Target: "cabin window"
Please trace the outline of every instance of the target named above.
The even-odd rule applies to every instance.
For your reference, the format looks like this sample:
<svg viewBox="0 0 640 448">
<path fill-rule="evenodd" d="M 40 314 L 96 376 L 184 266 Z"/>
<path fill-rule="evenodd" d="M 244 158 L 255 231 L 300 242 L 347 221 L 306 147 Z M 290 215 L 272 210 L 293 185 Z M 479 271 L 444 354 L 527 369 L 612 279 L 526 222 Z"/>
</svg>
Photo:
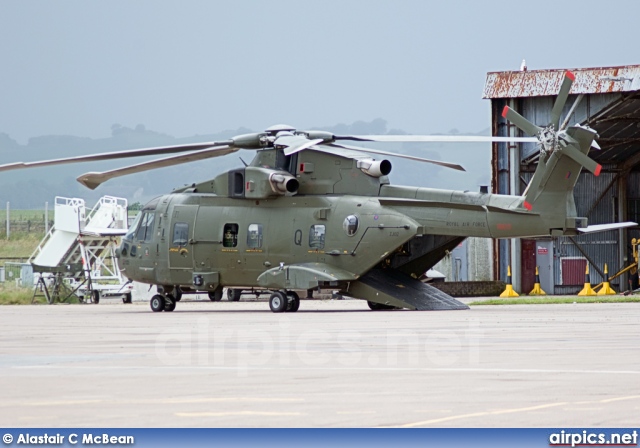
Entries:
<svg viewBox="0 0 640 448">
<path fill-rule="evenodd" d="M 316 249 L 323 249 L 325 245 L 325 225 L 312 225 L 310 229 L 309 238 L 309 247 Z"/>
<path fill-rule="evenodd" d="M 189 224 L 185 222 L 176 222 L 174 225 L 173 237 L 172 241 L 172 245 L 177 246 L 186 246 L 188 239 L 189 228 Z"/>
<path fill-rule="evenodd" d="M 237 246 L 238 232 L 238 224 L 225 224 L 223 232 L 223 247 L 229 248 Z"/>
<path fill-rule="evenodd" d="M 140 241 L 144 241 L 146 242 L 151 241 L 153 234 L 153 228 L 155 213 L 153 212 L 142 212 L 142 217 L 140 218 L 139 225 L 136 232 L 136 239 Z"/>
<path fill-rule="evenodd" d="M 263 226 L 260 224 L 251 224 L 248 226 L 247 237 L 247 247 L 251 249 L 262 248 Z"/>
<path fill-rule="evenodd" d="M 357 216 L 353 215 L 348 215 L 343 222 L 343 228 L 347 234 L 348 236 L 352 236 L 357 232 L 358 226 L 358 220 Z"/>
</svg>

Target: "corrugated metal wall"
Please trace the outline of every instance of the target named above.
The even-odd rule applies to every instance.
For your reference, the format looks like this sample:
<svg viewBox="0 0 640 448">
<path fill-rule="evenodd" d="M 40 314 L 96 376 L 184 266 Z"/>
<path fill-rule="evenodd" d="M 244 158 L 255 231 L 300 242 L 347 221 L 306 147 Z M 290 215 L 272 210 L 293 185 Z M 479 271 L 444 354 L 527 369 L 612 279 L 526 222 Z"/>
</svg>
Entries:
<svg viewBox="0 0 640 448">
<path fill-rule="evenodd" d="M 578 216 L 587 216 L 590 225 L 615 222 L 628 218 L 618 216 L 619 179 L 615 179 L 616 173 L 607 171 L 615 166 L 605 167 L 599 178 L 586 171 L 581 174 L 574 192 Z M 620 232 L 627 232 L 628 238 L 640 238 L 640 230 L 624 230 L 603 232 L 578 236 L 573 238 L 591 260 L 602 270 L 607 262 L 610 276 L 622 268 L 620 261 Z M 494 173 L 494 192 L 520 194 L 532 176 L 532 172 L 509 173 L 509 154 L 506 143 L 494 146 L 493 167 L 499 171 Z M 585 258 L 585 256 L 568 237 L 562 237 L 555 240 L 554 257 L 555 294 L 575 294 L 583 285 L 563 285 L 563 259 Z M 555 97 L 546 96 L 542 97 L 519 98 L 512 103 L 521 114 L 533 123 L 544 125 L 550 121 L 550 113 Z M 583 122 L 620 98 L 620 93 L 586 95 L 579 104 L 569 124 Z M 508 127 L 497 113 L 510 100 L 504 99 L 493 99 L 492 103 L 494 135 L 508 135 Z M 640 199 L 640 172 L 631 172 L 626 180 L 628 199 Z M 536 159 L 538 148 L 536 143 L 520 144 L 520 160 L 527 165 Z M 497 249 L 497 266 L 500 277 L 508 260 L 508 250 L 506 242 L 499 242 Z M 518 182 L 521 191 L 509 192 L 509 176 L 518 175 L 523 181 Z M 591 285 L 599 284 L 603 279 L 594 267 L 590 268 Z M 578 95 L 570 95 L 561 117 L 565 117 Z M 618 279 L 611 283 L 617 289 L 627 289 L 628 284 L 620 285 Z M 632 262 L 631 249 L 622 248 Z M 535 162 L 527 167 L 533 171 L 535 167 Z M 566 268 L 576 264 L 564 262 Z M 518 129 L 517 135 L 523 135 Z M 584 279 L 584 275 L 577 277 Z"/>
</svg>

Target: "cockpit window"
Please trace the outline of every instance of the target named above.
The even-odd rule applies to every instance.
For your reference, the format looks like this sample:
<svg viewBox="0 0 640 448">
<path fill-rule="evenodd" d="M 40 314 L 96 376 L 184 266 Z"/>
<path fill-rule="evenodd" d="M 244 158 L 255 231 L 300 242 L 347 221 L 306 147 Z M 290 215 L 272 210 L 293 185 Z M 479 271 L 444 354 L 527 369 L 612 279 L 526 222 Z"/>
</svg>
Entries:
<svg viewBox="0 0 640 448">
<path fill-rule="evenodd" d="M 141 211 L 136 217 L 133 223 L 130 227 L 129 230 L 125 236 L 125 239 L 131 240 L 135 239 L 139 241 L 143 241 L 147 242 L 152 240 L 154 228 L 155 212 L 151 211 Z"/>
<path fill-rule="evenodd" d="M 143 241 L 147 242 L 152 240 L 153 232 L 155 217 L 155 212 L 142 211 L 142 216 L 140 220 L 139 226 L 136 232 L 136 240 Z"/>
<path fill-rule="evenodd" d="M 123 239 L 132 240 L 137 230 L 140 223 L 141 217 L 142 219 L 143 212 L 139 212 L 136 216 L 127 233 Z"/>
</svg>

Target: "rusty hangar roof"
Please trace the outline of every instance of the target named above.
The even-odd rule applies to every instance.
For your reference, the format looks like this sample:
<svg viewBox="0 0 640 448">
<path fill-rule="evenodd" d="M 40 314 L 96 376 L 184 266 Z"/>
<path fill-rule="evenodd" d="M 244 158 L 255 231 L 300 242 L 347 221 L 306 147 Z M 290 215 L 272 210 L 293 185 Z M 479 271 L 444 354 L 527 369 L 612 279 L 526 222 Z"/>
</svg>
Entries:
<svg viewBox="0 0 640 448">
<path fill-rule="evenodd" d="M 590 151 L 589 156 L 601 163 L 607 163 L 639 166 L 640 160 L 640 65 L 626 65 L 628 66 L 568 69 L 576 76 L 569 94 L 574 98 L 567 102 L 567 108 L 574 102 L 577 95 L 585 94 L 591 97 L 591 101 L 583 102 L 576 112 L 578 122 L 596 130 L 600 136 L 597 140 L 601 147 L 601 151 Z M 565 75 L 566 69 L 552 69 L 548 70 L 532 70 L 497 72 L 487 73 L 483 98 L 501 100 L 521 98 L 530 101 L 537 101 L 537 97 L 551 97 L 557 95 Z M 533 122 L 538 121 L 535 116 L 527 116 Z M 541 126 L 547 126 L 546 122 L 534 123 Z M 535 115 L 535 106 L 528 112 Z"/>
<path fill-rule="evenodd" d="M 483 95 L 485 99 L 549 96 L 558 94 L 566 69 L 549 69 L 547 70 L 533 70 L 489 72 L 486 79 Z M 640 64 L 615 67 L 585 68 L 569 69 L 575 76 L 575 80 L 569 94 L 582 94 L 628 92 L 640 90 Z"/>
</svg>

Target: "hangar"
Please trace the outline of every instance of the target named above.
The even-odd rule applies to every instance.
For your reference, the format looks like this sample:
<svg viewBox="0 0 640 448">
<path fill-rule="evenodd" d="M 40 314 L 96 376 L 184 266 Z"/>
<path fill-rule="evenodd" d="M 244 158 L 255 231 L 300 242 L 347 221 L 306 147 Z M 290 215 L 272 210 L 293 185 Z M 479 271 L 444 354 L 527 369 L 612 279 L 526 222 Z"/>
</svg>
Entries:
<svg viewBox="0 0 640 448">
<path fill-rule="evenodd" d="M 581 173 L 574 192 L 578 216 L 587 217 L 589 225 L 628 221 L 640 222 L 640 65 L 569 69 L 576 76 L 561 118 L 561 123 L 586 125 L 598 131 L 601 150 L 590 149 L 589 156 L 602 165 L 602 171 L 598 177 L 585 170 Z M 574 294 L 583 286 L 585 267 L 589 263 L 592 285 L 598 284 L 603 279 L 605 262 L 608 266 L 610 276 L 634 261 L 631 243 L 633 238 L 640 238 L 638 227 L 586 235 L 529 240 L 525 239 L 495 240 L 493 247 L 494 273 L 495 279 L 506 280 L 508 264 L 512 269 L 514 289 L 527 294 L 532 288 L 535 276 L 535 267 L 539 265 L 542 288 L 549 294 Z M 507 105 L 537 125 L 546 126 L 550 121 L 550 113 L 555 97 L 559 91 L 566 69 L 528 70 L 524 65 L 519 71 L 491 72 L 487 74 L 483 97 L 491 100 L 492 136 L 522 136 L 521 131 L 502 117 L 502 109 Z M 492 143 L 492 193 L 521 195 L 535 169 L 538 156 L 537 143 Z M 637 275 L 624 274 L 611 283 L 616 290 L 637 287 Z"/>
</svg>

